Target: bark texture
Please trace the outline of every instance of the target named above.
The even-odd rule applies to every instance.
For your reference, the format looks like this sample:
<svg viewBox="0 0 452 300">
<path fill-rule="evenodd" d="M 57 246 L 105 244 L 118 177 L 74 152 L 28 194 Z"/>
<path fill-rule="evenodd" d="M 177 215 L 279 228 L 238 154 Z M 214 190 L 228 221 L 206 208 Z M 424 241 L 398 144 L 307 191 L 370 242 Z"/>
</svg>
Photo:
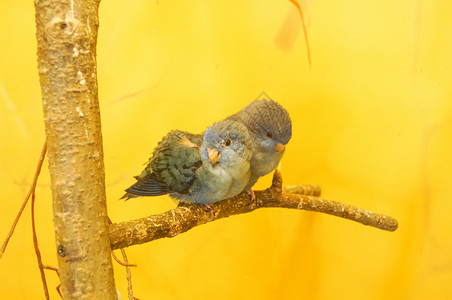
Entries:
<svg viewBox="0 0 452 300">
<path fill-rule="evenodd" d="M 194 227 L 209 222 L 234 215 L 246 213 L 265 207 L 276 207 L 315 211 L 330 214 L 388 231 L 397 230 L 398 224 L 396 219 L 339 202 L 319 198 L 320 189 L 317 185 L 303 186 L 290 186 L 282 189 L 282 177 L 278 170 L 275 170 L 272 186 L 264 191 L 255 191 L 256 198 L 252 200 L 245 192 L 235 197 L 212 204 L 213 213 L 206 209 L 205 205 L 182 203 L 176 208 L 164 213 L 139 219 L 110 225 L 110 241 L 112 249 L 124 248 L 132 245 L 139 244 L 166 237 L 173 237 Z"/>
<path fill-rule="evenodd" d="M 98 13 L 99 1 L 91 0 L 70 1 L 66 0 L 35 0 L 38 49 L 38 65 L 41 87 L 47 141 L 53 203 L 56 246 L 63 299 L 116 299 L 116 291 L 114 283 L 107 223 L 103 154 L 96 67 L 96 49 L 98 26 Z"/>
</svg>

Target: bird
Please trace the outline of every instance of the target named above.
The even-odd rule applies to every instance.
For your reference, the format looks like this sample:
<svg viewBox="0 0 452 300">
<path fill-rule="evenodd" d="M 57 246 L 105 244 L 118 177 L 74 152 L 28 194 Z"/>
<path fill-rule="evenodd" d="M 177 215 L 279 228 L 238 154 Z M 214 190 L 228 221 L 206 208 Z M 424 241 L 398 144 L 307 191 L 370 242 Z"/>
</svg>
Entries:
<svg viewBox="0 0 452 300">
<path fill-rule="evenodd" d="M 278 165 L 285 151 L 285 148 L 292 136 L 292 122 L 288 112 L 284 107 L 274 100 L 264 98 L 256 100 L 252 102 L 238 112 L 226 118 L 226 120 L 233 120 L 241 123 L 249 130 L 253 144 L 252 157 L 250 161 L 251 167 L 251 173 L 249 181 L 244 189 L 254 198 L 254 193 L 251 189 L 258 179 L 274 170 Z"/>
<path fill-rule="evenodd" d="M 125 195 L 121 199 L 127 199 L 142 196 L 155 196 L 168 194 L 172 198 L 184 201 L 209 205 L 216 202 L 232 197 L 242 192 L 249 180 L 251 174 L 250 161 L 252 154 L 252 141 L 248 130 L 242 123 L 231 120 L 223 120 L 212 125 L 202 134 L 194 134 L 176 129 L 168 133 L 156 147 L 146 167 L 140 175 L 136 176 L 137 182 L 128 188 Z"/>
</svg>

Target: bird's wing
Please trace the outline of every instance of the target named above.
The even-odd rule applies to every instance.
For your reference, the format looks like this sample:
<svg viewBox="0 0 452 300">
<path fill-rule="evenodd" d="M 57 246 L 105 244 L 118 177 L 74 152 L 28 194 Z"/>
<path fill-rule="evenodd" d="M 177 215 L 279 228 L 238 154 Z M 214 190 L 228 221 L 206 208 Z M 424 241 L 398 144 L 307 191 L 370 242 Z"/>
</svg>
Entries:
<svg viewBox="0 0 452 300">
<path fill-rule="evenodd" d="M 202 143 L 202 135 L 189 133 L 182 131 L 174 130 L 169 133 L 156 147 L 147 167 L 137 178 L 137 182 L 125 191 L 128 193 L 122 198 L 131 198 L 134 196 L 156 196 L 166 194 L 173 192 L 180 193 L 187 193 L 196 178 L 195 172 L 202 164 L 200 152 L 200 147 Z"/>
</svg>

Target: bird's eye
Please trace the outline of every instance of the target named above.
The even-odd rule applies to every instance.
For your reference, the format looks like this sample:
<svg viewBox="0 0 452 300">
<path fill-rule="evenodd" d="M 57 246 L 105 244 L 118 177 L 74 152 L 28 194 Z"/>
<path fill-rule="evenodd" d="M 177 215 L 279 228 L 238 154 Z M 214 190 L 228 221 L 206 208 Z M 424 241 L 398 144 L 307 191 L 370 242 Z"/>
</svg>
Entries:
<svg viewBox="0 0 452 300">
<path fill-rule="evenodd" d="M 224 144 L 226 146 L 230 146 L 231 142 L 231 140 L 229 139 L 227 139 Z"/>
<path fill-rule="evenodd" d="M 272 134 L 270 132 L 266 132 L 266 136 L 271 139 L 273 138 Z"/>
</svg>

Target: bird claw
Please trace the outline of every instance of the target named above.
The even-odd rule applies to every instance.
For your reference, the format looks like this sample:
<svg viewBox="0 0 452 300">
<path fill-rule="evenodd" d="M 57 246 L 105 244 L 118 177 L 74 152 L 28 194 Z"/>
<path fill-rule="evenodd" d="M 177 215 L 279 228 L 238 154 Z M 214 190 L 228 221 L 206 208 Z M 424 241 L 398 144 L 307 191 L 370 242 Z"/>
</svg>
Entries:
<svg viewBox="0 0 452 300">
<path fill-rule="evenodd" d="M 215 217 L 214 210 L 212 204 L 208 203 L 206 204 L 204 204 L 204 205 L 213 217 L 214 215 Z"/>
<path fill-rule="evenodd" d="M 247 192 L 247 193 L 253 201 L 256 199 L 255 192 L 250 188 Z"/>
</svg>

